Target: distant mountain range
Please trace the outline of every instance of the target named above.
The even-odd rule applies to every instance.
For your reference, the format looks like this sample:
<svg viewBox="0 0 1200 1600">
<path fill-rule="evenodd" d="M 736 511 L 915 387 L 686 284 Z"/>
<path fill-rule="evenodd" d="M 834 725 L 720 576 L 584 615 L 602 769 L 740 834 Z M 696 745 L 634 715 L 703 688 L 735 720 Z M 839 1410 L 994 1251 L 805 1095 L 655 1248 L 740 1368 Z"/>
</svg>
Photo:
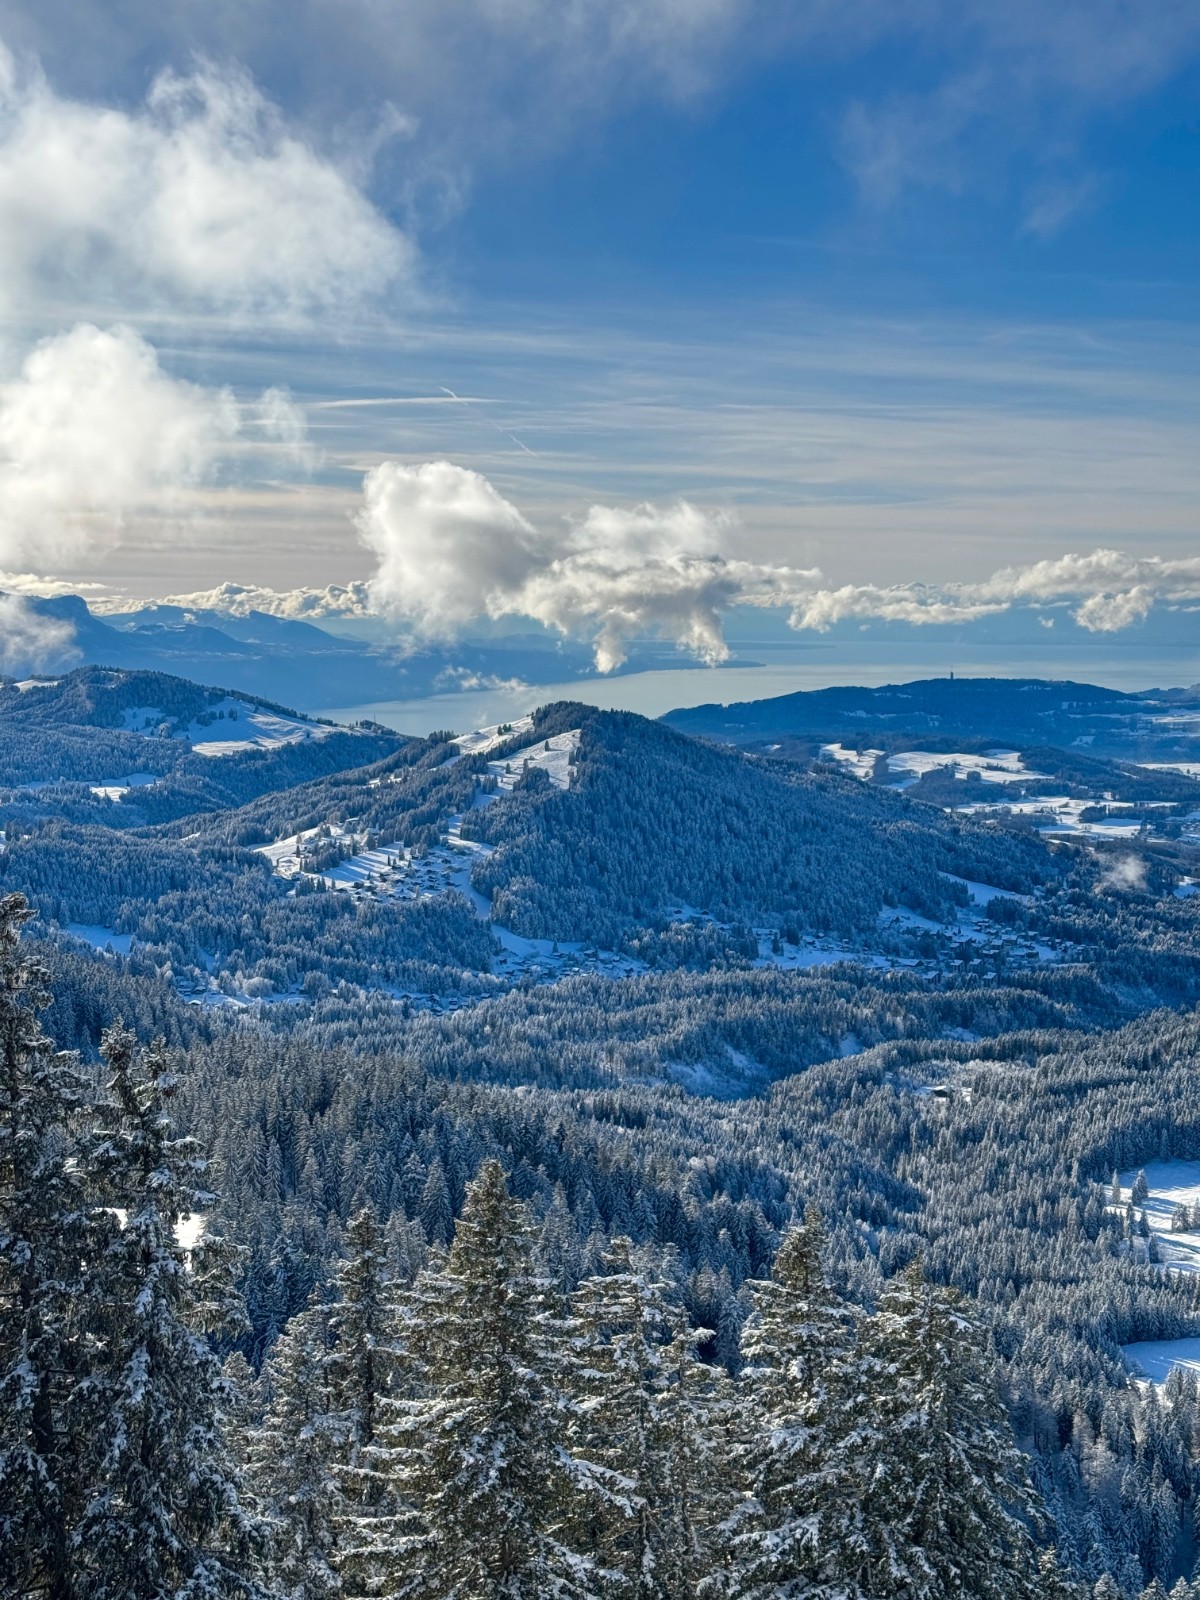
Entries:
<svg viewBox="0 0 1200 1600">
<path fill-rule="evenodd" d="M 164 605 L 99 618 L 78 595 L 25 600 L 31 614 L 70 626 L 71 638 L 58 659 L 9 663 L 12 677 L 93 665 L 139 671 L 157 671 L 266 698 L 310 711 L 394 699 L 413 698 L 493 681 L 546 684 L 592 675 L 591 649 L 533 633 L 408 650 L 336 635 L 312 624 L 254 611 L 245 616 Z M 631 656 L 628 671 L 679 662 L 672 647 L 647 646 Z"/>
<path fill-rule="evenodd" d="M 670 711 L 662 720 L 682 732 L 750 749 L 771 748 L 793 755 L 813 754 L 816 744 L 837 742 L 889 751 L 918 739 L 927 750 L 979 749 L 991 745 L 1075 747 L 1135 760 L 1141 752 L 1158 760 L 1200 759 L 1200 687 L 1127 693 L 1090 684 L 1027 678 L 939 678 L 882 687 L 836 687 L 729 705 L 710 704 Z"/>
</svg>

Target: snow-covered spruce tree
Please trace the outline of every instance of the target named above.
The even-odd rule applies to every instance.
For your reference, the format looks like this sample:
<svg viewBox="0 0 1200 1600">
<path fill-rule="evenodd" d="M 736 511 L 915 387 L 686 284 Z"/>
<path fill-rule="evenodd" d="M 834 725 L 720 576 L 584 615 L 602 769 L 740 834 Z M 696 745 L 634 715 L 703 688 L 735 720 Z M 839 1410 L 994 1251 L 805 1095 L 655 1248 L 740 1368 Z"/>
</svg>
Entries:
<svg viewBox="0 0 1200 1600">
<path fill-rule="evenodd" d="M 48 1002 L 43 969 L 23 956 L 19 942 L 22 928 L 32 915 L 22 896 L 0 897 L 0 1592 L 43 1595 L 50 1600 L 68 1600 L 74 1591 L 70 1532 L 83 1490 L 90 1434 L 84 1399 L 87 1356 L 84 1265 L 94 1253 L 87 1199 L 73 1155 L 72 1120 L 85 1100 L 86 1085 L 73 1058 L 57 1053 L 38 1025 L 37 1014 Z"/>
<path fill-rule="evenodd" d="M 857 1395 L 852 1379 L 853 1315 L 826 1280 L 823 1259 L 825 1239 L 820 1213 L 810 1206 L 801 1225 L 790 1230 L 779 1245 L 771 1280 L 751 1284 L 752 1313 L 743 1330 L 742 1390 L 749 1401 L 734 1467 L 746 1495 L 729 1522 L 731 1592 L 745 1600 L 799 1594 L 815 1596 L 844 1594 L 849 1558 L 845 1442 L 852 1432 Z"/>
<path fill-rule="evenodd" d="M 557 1342 L 541 1306 L 548 1287 L 535 1271 L 531 1225 L 524 1207 L 509 1194 L 500 1163 L 488 1160 L 471 1186 L 445 1263 L 422 1273 L 406 1297 L 416 1393 L 394 1404 L 397 1484 L 420 1517 L 421 1531 L 402 1546 L 405 1578 L 394 1594 L 435 1600 L 548 1600 L 589 1595 L 590 1562 L 568 1548 L 565 1526 L 577 1482 L 562 1442 L 564 1400 L 557 1386 Z"/>
<path fill-rule="evenodd" d="M 864 1322 L 861 1347 L 864 1394 L 860 1426 L 847 1454 L 853 1468 L 857 1550 L 854 1571 L 862 1594 L 904 1600 L 1022 1600 L 1046 1592 L 1029 1528 L 1040 1521 L 1040 1512 L 986 1358 L 985 1334 L 977 1315 L 959 1292 L 928 1283 L 918 1262 L 887 1283 L 874 1316 Z"/>
<path fill-rule="evenodd" d="M 99 1330 L 104 1352 L 92 1375 L 99 1400 L 97 1479 L 76 1531 L 81 1600 L 213 1600 L 265 1593 L 257 1582 L 259 1529 L 242 1504 L 239 1477 L 227 1454 L 222 1425 L 226 1387 L 219 1362 L 205 1337 L 228 1313 L 227 1262 L 198 1246 L 188 1255 L 176 1239 L 176 1224 L 210 1207 L 212 1198 L 201 1186 L 205 1164 L 194 1140 L 177 1137 L 165 1107 L 176 1086 L 171 1061 L 161 1044 L 141 1053 L 132 1034 L 118 1026 L 104 1034 L 101 1052 L 110 1077 L 108 1102 L 100 1109 L 95 1158 L 109 1212 L 106 1248 L 94 1270 L 108 1310 Z"/>
<path fill-rule="evenodd" d="M 260 1426 L 251 1432 L 248 1453 L 249 1478 L 257 1510 L 269 1523 L 269 1569 L 272 1586 L 291 1600 L 323 1600 L 342 1591 L 336 1568 L 337 1523 L 346 1513 L 337 1467 L 344 1441 L 342 1418 L 335 1412 L 328 1365 L 332 1342 L 329 1307 L 317 1306 L 295 1315 L 272 1349 L 263 1376 L 269 1398 Z"/>
<path fill-rule="evenodd" d="M 353 1217 L 347 1230 L 347 1255 L 337 1274 L 339 1295 L 330 1312 L 331 1347 L 325 1363 L 331 1422 L 338 1438 L 334 1472 L 340 1488 L 340 1506 L 336 1518 L 336 1563 L 346 1595 L 372 1595 L 393 1590 L 396 1550 L 410 1528 L 408 1514 L 393 1485 L 392 1450 L 381 1430 L 398 1354 L 393 1345 L 394 1311 L 387 1242 L 371 1211 L 364 1209 Z"/>
<path fill-rule="evenodd" d="M 700 1335 L 692 1331 L 659 1275 L 635 1262 L 631 1240 L 619 1236 L 603 1258 L 608 1272 L 583 1280 L 573 1300 L 573 1420 L 569 1436 L 574 1455 L 589 1466 L 576 1504 L 577 1542 L 593 1551 L 599 1566 L 595 1593 L 644 1600 L 681 1600 L 694 1595 L 705 1565 L 700 1538 L 704 1515 L 703 1400 L 705 1389 L 693 1351 Z"/>
</svg>

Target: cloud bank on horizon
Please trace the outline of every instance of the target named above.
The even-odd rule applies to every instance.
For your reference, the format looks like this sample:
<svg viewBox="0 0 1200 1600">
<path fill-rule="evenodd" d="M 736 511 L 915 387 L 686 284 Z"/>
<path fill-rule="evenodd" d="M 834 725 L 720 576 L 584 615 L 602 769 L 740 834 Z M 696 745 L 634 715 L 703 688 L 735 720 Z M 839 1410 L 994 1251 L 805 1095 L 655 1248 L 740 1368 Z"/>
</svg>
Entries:
<svg viewBox="0 0 1200 1600">
<path fill-rule="evenodd" d="M 165 596 L 157 602 L 191 611 L 244 617 L 255 611 L 297 620 L 389 618 L 408 645 L 452 642 L 481 619 L 527 618 L 592 648 L 598 672 L 609 673 L 625 663 L 631 642 L 655 636 L 710 666 L 730 659 L 723 621 L 732 609 L 746 607 L 784 611 L 793 630 L 822 633 L 845 621 L 897 623 L 932 627 L 973 622 L 1023 606 L 1044 609 L 1047 623 L 1063 608 L 1080 628 L 1095 634 L 1115 633 L 1146 620 L 1157 607 L 1200 609 L 1200 557 L 1173 559 L 1102 549 L 1001 569 L 982 582 L 826 585 L 821 571 L 727 557 L 720 548 L 732 519 L 688 504 L 593 507 L 556 527 L 537 526 L 479 473 L 444 460 L 412 465 L 389 460 L 368 472 L 356 521 L 360 539 L 378 561 L 373 579 L 319 589 L 281 590 L 229 582 L 207 591 Z M 65 585 L 0 579 L 0 586 L 18 590 L 7 597 L 8 616 L 16 616 L 21 592 L 63 592 Z M 138 609 L 117 595 L 103 595 L 97 611 Z M 25 613 L 22 638 L 25 651 L 37 622 Z M 59 634 L 46 645 L 49 653 L 64 642 Z"/>
<path fill-rule="evenodd" d="M 1102 549 L 1000 570 L 981 583 L 825 586 L 820 570 L 727 558 L 719 547 L 729 517 L 704 512 L 683 500 L 663 509 L 649 504 L 626 508 L 596 505 L 555 531 L 537 528 L 480 474 L 445 461 L 413 466 L 391 460 L 368 473 L 357 523 L 361 538 L 380 563 L 368 590 L 372 606 L 431 638 L 452 639 L 468 621 L 524 615 L 566 636 L 591 641 L 598 671 L 608 672 L 624 663 L 630 641 L 647 636 L 663 637 L 711 666 L 729 658 L 721 617 L 735 607 L 787 609 L 791 628 L 821 632 L 849 619 L 932 625 L 971 622 L 1021 605 L 1067 605 L 1076 624 L 1092 633 L 1113 633 L 1146 619 L 1157 605 L 1192 606 L 1200 602 L 1200 558 L 1167 559 Z"/>
</svg>

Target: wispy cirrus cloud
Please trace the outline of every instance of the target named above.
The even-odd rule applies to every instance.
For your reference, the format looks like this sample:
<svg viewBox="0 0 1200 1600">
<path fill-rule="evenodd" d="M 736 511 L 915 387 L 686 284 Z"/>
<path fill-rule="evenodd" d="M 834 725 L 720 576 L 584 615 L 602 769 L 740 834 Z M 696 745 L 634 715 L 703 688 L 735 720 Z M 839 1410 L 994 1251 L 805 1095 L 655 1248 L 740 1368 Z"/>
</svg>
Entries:
<svg viewBox="0 0 1200 1600">
<path fill-rule="evenodd" d="M 418 127 L 403 160 L 385 163 L 381 191 L 401 206 L 423 188 L 451 209 L 467 199 L 480 170 L 529 161 L 595 134 L 604 122 L 646 101 L 687 108 L 714 105 L 764 63 L 791 63 L 802 73 L 837 64 L 840 89 L 809 85 L 796 107 L 841 130 L 840 154 L 871 203 L 890 204 L 913 188 L 1002 190 L 996 175 L 1015 157 L 1064 190 L 1086 178 L 1085 127 L 1167 81 L 1200 47 L 1200 16 L 1189 0 L 1134 6 L 1123 0 L 1010 0 L 779 0 L 457 0 L 345 0 L 335 8 L 266 0 L 249 8 L 216 7 L 204 0 L 128 0 L 115 15 L 93 7 L 86 49 L 77 48 L 78 8 L 64 0 L 0 0 L 0 27 L 41 53 L 87 94 L 139 81 L 148 61 L 176 64 L 195 48 L 245 62 L 329 148 L 379 145 L 378 128 Z"/>
</svg>

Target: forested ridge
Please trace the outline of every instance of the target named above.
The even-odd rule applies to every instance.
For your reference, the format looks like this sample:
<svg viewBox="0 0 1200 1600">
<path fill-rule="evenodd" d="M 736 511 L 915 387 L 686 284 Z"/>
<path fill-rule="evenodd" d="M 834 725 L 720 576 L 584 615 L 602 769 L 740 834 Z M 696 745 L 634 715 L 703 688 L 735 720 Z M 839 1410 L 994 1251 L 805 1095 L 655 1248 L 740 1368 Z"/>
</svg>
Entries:
<svg viewBox="0 0 1200 1600">
<path fill-rule="evenodd" d="M 535 1596 L 865 1600 L 1034 1594 L 1189 1600 L 1196 1563 L 1200 1425 L 1195 1382 L 1178 1369 L 1162 1387 L 1130 1380 L 1124 1345 L 1200 1334 L 1200 1278 L 1164 1267 L 1146 1214 L 1114 1188 L 1114 1172 L 1200 1153 L 1200 968 L 1188 849 L 1053 842 L 795 760 L 721 750 L 634 718 L 558 704 L 464 755 L 448 734 L 379 748 L 368 731 L 253 753 L 249 794 L 198 797 L 173 767 L 167 816 L 106 823 L 57 785 L 10 799 L 1 854 L 4 1086 L 0 1115 L 0 1575 L 13 1596 Z M 59 698 L 63 717 L 121 718 L 143 686 L 79 684 Z M 368 760 L 288 776 L 282 762 L 341 739 Z M 63 719 L 44 731 L 63 735 L 168 742 Z M 565 738 L 571 751 L 556 783 L 530 756 Z"/>
</svg>

